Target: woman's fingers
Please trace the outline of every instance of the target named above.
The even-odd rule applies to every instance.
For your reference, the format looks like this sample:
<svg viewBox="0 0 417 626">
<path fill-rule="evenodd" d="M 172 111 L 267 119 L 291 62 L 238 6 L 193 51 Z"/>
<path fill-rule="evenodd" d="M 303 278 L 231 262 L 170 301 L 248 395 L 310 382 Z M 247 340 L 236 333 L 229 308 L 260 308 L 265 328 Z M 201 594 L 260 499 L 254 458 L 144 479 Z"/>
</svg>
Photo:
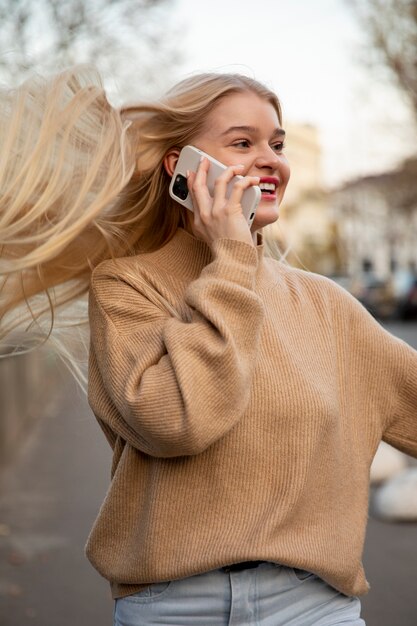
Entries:
<svg viewBox="0 0 417 626">
<path fill-rule="evenodd" d="M 209 162 L 206 158 L 201 160 L 196 173 L 190 172 L 188 178 L 188 185 L 193 202 L 194 212 L 202 213 L 211 212 L 212 200 L 207 187 L 207 175 L 209 167 Z"/>
<path fill-rule="evenodd" d="M 187 172 L 187 183 L 194 209 L 194 216 L 192 226 L 194 234 L 204 239 L 208 243 L 222 237 L 238 239 L 253 244 L 252 236 L 247 222 L 242 210 L 241 202 L 244 190 L 259 183 L 259 177 L 241 177 L 243 166 L 239 165 L 230 166 L 216 179 L 212 196 L 207 188 L 207 179 L 210 163 L 207 158 L 203 158 L 200 162 L 197 172 Z M 240 175 L 233 185 L 230 197 L 227 197 L 228 185 L 236 175 Z"/>
<path fill-rule="evenodd" d="M 214 192 L 214 200 L 221 203 L 226 200 L 227 188 L 228 185 L 235 175 L 241 175 L 244 167 L 243 165 L 237 165 L 228 167 L 215 181 Z"/>
<path fill-rule="evenodd" d="M 260 179 L 259 177 L 250 176 L 246 176 L 238 181 L 233 185 L 232 191 L 228 200 L 227 203 L 230 207 L 233 207 L 241 204 L 242 197 L 245 190 L 253 186 L 259 185 Z"/>
<path fill-rule="evenodd" d="M 207 187 L 207 176 L 210 165 L 208 158 L 203 158 L 200 163 L 196 173 L 190 172 L 188 178 L 188 186 L 195 205 L 195 200 L 200 213 L 211 213 L 213 209 L 221 209 L 227 206 L 236 206 L 240 203 L 244 190 L 251 186 L 259 184 L 259 177 L 243 177 L 234 183 L 230 197 L 227 199 L 227 188 L 230 182 L 236 175 L 240 175 L 244 166 L 240 164 L 228 167 L 215 181 L 213 197 L 211 197 Z"/>
<path fill-rule="evenodd" d="M 247 176 L 243 177 L 242 174 L 243 165 L 235 165 L 229 167 L 216 179 L 215 183 L 213 203 L 213 211 L 215 211 L 224 209 L 241 207 L 240 205 L 243 194 L 246 189 L 252 186 L 259 185 L 260 177 Z M 239 180 L 235 181 L 233 185 L 232 190 L 229 197 L 227 197 L 228 186 L 229 184 L 235 176 L 239 176 Z"/>
</svg>

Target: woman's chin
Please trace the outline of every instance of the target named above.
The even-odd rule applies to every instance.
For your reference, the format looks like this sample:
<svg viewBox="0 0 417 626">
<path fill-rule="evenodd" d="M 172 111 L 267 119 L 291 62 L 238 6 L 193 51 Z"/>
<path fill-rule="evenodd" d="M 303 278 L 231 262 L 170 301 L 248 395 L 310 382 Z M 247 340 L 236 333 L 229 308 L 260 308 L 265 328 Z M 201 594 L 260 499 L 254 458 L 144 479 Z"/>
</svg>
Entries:
<svg viewBox="0 0 417 626">
<path fill-rule="evenodd" d="M 277 221 L 279 217 L 279 209 L 278 205 L 274 204 L 273 206 L 266 206 L 261 202 L 259 205 L 253 222 L 251 227 L 251 231 L 255 231 Z"/>
</svg>

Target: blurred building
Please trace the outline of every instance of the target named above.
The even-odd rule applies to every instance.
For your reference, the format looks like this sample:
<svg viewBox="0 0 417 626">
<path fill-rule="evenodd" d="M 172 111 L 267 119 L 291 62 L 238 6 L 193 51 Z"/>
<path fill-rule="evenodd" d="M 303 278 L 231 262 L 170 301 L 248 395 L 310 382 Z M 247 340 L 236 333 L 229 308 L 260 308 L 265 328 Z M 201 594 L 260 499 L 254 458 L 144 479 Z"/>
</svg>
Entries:
<svg viewBox="0 0 417 626">
<path fill-rule="evenodd" d="M 286 154 L 291 166 L 291 177 L 275 230 L 281 248 L 289 248 L 288 260 L 293 265 L 324 274 L 332 274 L 338 271 L 341 264 L 337 242 L 338 236 L 329 211 L 328 194 L 323 184 L 321 165 L 321 149 L 318 131 L 314 126 L 305 124 L 293 124 L 285 124 L 287 135 L 287 143 Z"/>
<path fill-rule="evenodd" d="M 400 271 L 415 271 L 417 264 L 417 158 L 408 160 L 397 170 L 354 180 L 346 184 L 331 195 L 331 203 L 334 222 L 338 224 L 339 234 L 339 243 L 345 271 L 348 275 L 355 277 L 364 271 L 372 271 L 378 280 L 387 280 Z"/>
</svg>

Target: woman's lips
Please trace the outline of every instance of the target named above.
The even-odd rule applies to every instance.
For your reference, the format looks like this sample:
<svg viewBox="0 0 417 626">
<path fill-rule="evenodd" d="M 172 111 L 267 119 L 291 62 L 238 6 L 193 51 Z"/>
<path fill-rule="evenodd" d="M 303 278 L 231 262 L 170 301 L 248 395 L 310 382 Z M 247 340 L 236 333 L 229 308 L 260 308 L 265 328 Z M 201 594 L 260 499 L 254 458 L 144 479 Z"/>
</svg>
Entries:
<svg viewBox="0 0 417 626">
<path fill-rule="evenodd" d="M 262 200 L 270 201 L 272 202 L 277 200 L 277 196 L 276 192 L 280 183 L 279 177 L 261 177 L 260 180 L 259 185 L 261 189 L 262 194 L 261 195 Z"/>
</svg>

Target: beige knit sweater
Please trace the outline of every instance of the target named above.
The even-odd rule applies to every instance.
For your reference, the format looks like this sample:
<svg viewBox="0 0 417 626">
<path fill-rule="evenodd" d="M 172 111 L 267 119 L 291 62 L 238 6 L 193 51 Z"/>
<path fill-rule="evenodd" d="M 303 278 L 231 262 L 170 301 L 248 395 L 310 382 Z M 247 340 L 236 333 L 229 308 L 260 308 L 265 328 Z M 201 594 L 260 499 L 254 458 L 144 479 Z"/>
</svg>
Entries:
<svg viewBox="0 0 417 626">
<path fill-rule="evenodd" d="M 180 228 L 172 240 L 160 251 L 102 263 L 93 273 L 90 310 L 92 336 L 89 387 L 89 402 L 114 451 L 111 484 L 86 546 L 87 556 L 99 572 L 111 582 L 114 598 L 133 593 L 146 583 L 177 579 L 244 560 L 267 560 L 312 571 L 346 595 L 363 595 L 368 589 L 361 561 L 367 516 L 369 468 L 381 438 L 409 454 L 417 456 L 417 352 L 385 331 L 349 294 L 329 280 L 264 257 L 263 248 L 224 238 L 211 248 Z"/>
</svg>

